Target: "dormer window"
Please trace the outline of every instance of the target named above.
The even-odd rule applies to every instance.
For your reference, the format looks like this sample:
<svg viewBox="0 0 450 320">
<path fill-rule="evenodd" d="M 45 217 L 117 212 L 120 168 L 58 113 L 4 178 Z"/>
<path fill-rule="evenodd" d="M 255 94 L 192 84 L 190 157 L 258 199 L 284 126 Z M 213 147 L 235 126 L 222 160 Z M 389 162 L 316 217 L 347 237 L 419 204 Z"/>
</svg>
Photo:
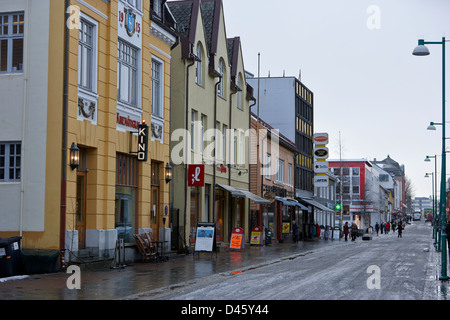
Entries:
<svg viewBox="0 0 450 320">
<path fill-rule="evenodd" d="M 153 10 L 155 14 L 159 17 L 162 17 L 162 0 L 153 0 Z"/>
</svg>

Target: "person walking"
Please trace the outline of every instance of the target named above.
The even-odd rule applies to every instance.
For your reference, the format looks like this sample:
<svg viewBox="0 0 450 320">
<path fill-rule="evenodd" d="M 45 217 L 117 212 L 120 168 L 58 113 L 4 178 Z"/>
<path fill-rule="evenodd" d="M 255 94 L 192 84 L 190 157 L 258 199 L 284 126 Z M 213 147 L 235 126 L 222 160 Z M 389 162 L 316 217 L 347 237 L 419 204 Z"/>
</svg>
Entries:
<svg viewBox="0 0 450 320">
<path fill-rule="evenodd" d="M 384 222 L 381 222 L 381 224 L 380 228 L 381 234 L 383 234 L 385 229 L 385 225 Z"/>
<path fill-rule="evenodd" d="M 349 229 L 348 222 L 345 222 L 345 224 L 343 228 L 343 232 L 345 239 L 345 241 L 349 241 L 348 240 Z"/>
<path fill-rule="evenodd" d="M 402 238 L 402 234 L 403 228 L 402 224 L 399 224 L 397 228 L 398 233 L 398 237 L 401 238 Z"/>
<path fill-rule="evenodd" d="M 294 242 L 297 243 L 298 243 L 299 239 L 299 229 L 298 225 L 294 219 L 293 222 L 293 234 Z"/>
<path fill-rule="evenodd" d="M 378 237 L 379 230 L 380 228 L 380 224 L 379 226 L 378 221 L 375 226 L 375 229 Z"/>
<path fill-rule="evenodd" d="M 389 234 L 390 228 L 390 223 L 388 222 L 386 222 L 385 229 L 385 234 Z"/>
<path fill-rule="evenodd" d="M 351 226 L 351 235 L 352 241 L 355 241 L 357 237 L 358 232 L 358 228 L 355 222 L 353 222 Z"/>
</svg>

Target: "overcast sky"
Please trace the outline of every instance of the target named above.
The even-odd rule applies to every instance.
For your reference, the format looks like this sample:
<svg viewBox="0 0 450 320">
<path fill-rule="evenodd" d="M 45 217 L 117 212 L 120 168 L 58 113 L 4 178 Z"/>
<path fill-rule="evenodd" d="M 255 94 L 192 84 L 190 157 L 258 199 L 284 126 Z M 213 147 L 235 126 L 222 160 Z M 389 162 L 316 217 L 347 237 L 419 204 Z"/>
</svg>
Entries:
<svg viewBox="0 0 450 320">
<path fill-rule="evenodd" d="M 339 158 L 339 135 L 340 131 L 343 158 L 364 158 L 381 160 L 389 156 L 405 166 L 406 175 L 412 180 L 416 196 L 431 196 L 431 179 L 424 178 L 425 173 L 434 171 L 434 162 L 424 162 L 425 156 L 438 154 L 438 187 L 440 183 L 442 139 L 442 126 L 437 126 L 437 131 L 426 131 L 429 122 L 442 122 L 442 45 L 435 44 L 427 45 L 431 53 L 428 57 L 413 57 L 412 52 L 420 37 L 428 41 L 441 41 L 444 36 L 450 40 L 450 0 L 302 0 L 223 0 L 227 37 L 241 36 L 245 68 L 257 76 L 258 72 L 258 53 L 261 53 L 260 76 L 293 76 L 298 77 L 301 69 L 301 80 L 314 94 L 314 118 L 315 132 L 328 132 L 330 137 L 330 158 Z M 450 43 L 447 43 L 446 63 L 450 67 Z M 450 85 L 446 85 L 447 97 L 450 93 Z M 447 72 L 447 84 L 450 84 L 450 73 Z M 445 132 L 450 138 L 450 125 Z M 447 109 L 450 114 L 450 101 Z"/>
</svg>

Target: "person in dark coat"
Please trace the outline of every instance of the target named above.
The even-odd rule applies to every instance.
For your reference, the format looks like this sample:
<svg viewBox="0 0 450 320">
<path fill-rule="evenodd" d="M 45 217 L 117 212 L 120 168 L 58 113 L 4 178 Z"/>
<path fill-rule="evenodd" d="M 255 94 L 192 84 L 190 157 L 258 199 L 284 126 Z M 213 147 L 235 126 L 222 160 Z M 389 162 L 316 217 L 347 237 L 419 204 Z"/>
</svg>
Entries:
<svg viewBox="0 0 450 320">
<path fill-rule="evenodd" d="M 380 228 L 380 224 L 379 226 L 378 221 L 375 226 L 375 229 L 378 237 L 379 230 Z"/>
<path fill-rule="evenodd" d="M 445 230 L 445 232 L 447 235 L 447 242 L 449 250 L 450 253 L 450 221 L 448 221 L 444 230 Z M 450 254 L 449 257 L 450 259 Z"/>
<path fill-rule="evenodd" d="M 358 233 L 358 228 L 355 222 L 353 222 L 351 226 L 351 235 L 352 241 L 355 241 L 357 237 Z"/>
<path fill-rule="evenodd" d="M 348 240 L 349 229 L 348 222 L 345 222 L 345 224 L 343 228 L 343 232 L 345 239 L 345 241 L 349 241 Z"/>
<path fill-rule="evenodd" d="M 400 237 L 401 239 L 402 235 L 403 228 L 402 224 L 399 224 L 397 228 L 398 233 L 398 237 Z"/>
<path fill-rule="evenodd" d="M 298 243 L 299 239 L 299 227 L 295 220 L 293 220 L 293 230 L 294 242 L 297 243 Z"/>
</svg>

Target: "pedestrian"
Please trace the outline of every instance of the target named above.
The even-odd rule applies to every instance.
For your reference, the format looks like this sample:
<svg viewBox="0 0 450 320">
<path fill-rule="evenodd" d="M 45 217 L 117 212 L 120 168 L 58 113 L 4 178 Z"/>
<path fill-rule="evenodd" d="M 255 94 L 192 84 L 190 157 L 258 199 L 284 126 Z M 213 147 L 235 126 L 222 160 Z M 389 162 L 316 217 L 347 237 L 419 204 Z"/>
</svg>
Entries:
<svg viewBox="0 0 450 320">
<path fill-rule="evenodd" d="M 345 241 L 349 241 L 348 240 L 349 229 L 348 222 L 345 222 L 345 224 L 343 228 L 343 232 L 345 239 Z"/>
<path fill-rule="evenodd" d="M 399 224 L 397 228 L 398 232 L 398 237 L 402 238 L 402 234 L 403 228 L 402 224 Z"/>
<path fill-rule="evenodd" d="M 358 232 L 358 228 L 355 222 L 353 222 L 351 226 L 351 235 L 352 241 L 355 241 L 357 237 Z"/>
<path fill-rule="evenodd" d="M 385 229 L 385 234 L 389 234 L 390 229 L 390 225 L 389 222 L 386 222 Z"/>
<path fill-rule="evenodd" d="M 449 220 L 446 225 L 445 229 L 444 230 L 447 235 L 446 238 L 447 236 L 447 242 L 449 251 L 450 253 L 450 220 Z M 450 258 L 450 255 L 449 256 Z"/>
<path fill-rule="evenodd" d="M 381 222 L 381 224 L 380 228 L 381 234 L 383 234 L 385 229 L 385 225 L 384 222 Z"/>
<path fill-rule="evenodd" d="M 377 222 L 375 226 L 375 229 L 378 237 L 378 235 L 380 227 L 379 223 Z"/>
<path fill-rule="evenodd" d="M 298 243 L 299 239 L 299 229 L 298 225 L 294 219 L 293 222 L 293 232 L 294 242 L 297 243 Z"/>
</svg>

